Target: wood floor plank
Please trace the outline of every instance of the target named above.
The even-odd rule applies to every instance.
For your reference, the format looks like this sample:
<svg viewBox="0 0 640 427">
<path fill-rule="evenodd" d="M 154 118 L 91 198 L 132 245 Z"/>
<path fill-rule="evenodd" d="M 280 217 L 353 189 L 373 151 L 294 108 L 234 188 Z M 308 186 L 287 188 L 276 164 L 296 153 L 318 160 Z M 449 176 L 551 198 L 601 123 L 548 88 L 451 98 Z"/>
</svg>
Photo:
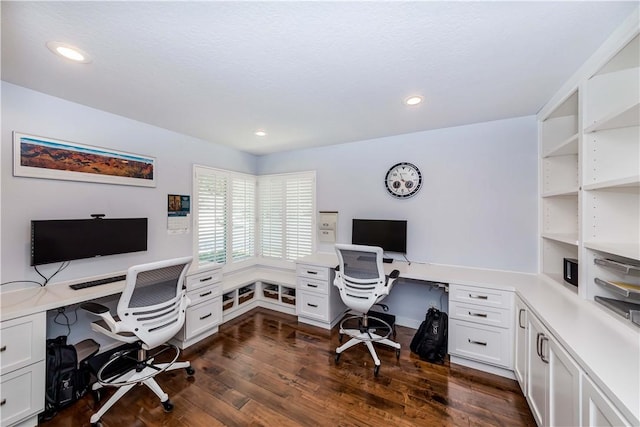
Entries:
<svg viewBox="0 0 640 427">
<path fill-rule="evenodd" d="M 365 346 L 353 347 L 344 353 L 336 365 L 334 358 L 335 349 L 339 344 L 337 329 L 330 331 L 298 323 L 296 317 L 263 309 L 257 309 L 220 326 L 219 332 L 184 351 L 181 359 L 191 361 L 197 373 L 190 379 L 182 369 L 157 375 L 158 384 L 169 394 L 175 407 L 172 413 L 165 413 L 156 396 L 145 387 L 135 387 L 102 418 L 104 427 L 157 426 L 343 426 L 348 427 L 383 426 L 536 426 L 517 382 L 445 362 L 440 365 L 424 362 L 409 352 L 409 344 L 416 330 L 398 327 L 396 339 L 403 347 L 398 361 L 393 349 L 376 347 L 382 363 L 378 378 L 373 375 L 373 362 Z M 96 407 L 91 396 L 87 395 L 43 425 L 48 427 L 69 426 L 88 426 L 90 417 Z"/>
</svg>

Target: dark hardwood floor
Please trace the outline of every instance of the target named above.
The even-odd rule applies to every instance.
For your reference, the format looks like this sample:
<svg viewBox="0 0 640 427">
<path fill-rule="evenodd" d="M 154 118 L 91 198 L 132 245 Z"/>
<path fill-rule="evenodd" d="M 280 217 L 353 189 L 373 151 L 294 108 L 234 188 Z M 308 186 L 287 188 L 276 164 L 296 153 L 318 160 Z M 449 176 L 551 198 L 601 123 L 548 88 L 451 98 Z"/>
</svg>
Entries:
<svg viewBox="0 0 640 427">
<path fill-rule="evenodd" d="M 190 360 L 196 371 L 195 377 L 189 379 L 182 369 L 155 377 L 176 406 L 172 413 L 165 413 L 156 396 L 145 387 L 135 387 L 102 417 L 104 427 L 157 426 L 361 426 L 536 426 L 517 382 L 463 367 L 431 364 L 420 360 L 409 351 L 409 344 L 416 330 L 397 327 L 397 340 L 403 345 L 400 360 L 396 360 L 394 350 L 377 346 L 382 365 L 378 378 L 373 376 L 373 361 L 363 345 L 346 350 L 337 366 L 334 361 L 334 351 L 338 343 L 337 327 L 329 331 L 297 323 L 296 317 L 262 309 L 257 309 L 221 326 L 218 334 L 191 347 L 182 354 L 181 359 Z M 95 405 L 89 394 L 42 425 L 47 427 L 68 426 L 87 426 Z"/>
</svg>

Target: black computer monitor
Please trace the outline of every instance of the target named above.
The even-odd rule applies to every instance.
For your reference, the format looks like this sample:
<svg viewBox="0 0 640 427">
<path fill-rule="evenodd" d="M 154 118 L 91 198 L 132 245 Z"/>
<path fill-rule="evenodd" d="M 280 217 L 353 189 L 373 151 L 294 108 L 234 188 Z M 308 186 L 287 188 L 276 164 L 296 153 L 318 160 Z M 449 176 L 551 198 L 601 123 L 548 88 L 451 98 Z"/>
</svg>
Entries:
<svg viewBox="0 0 640 427">
<path fill-rule="evenodd" d="M 31 221 L 31 266 L 94 257 L 141 251 L 147 251 L 147 218 L 118 218 L 116 219 L 82 219 L 60 220 L 37 220 Z"/>
<path fill-rule="evenodd" d="M 381 247 L 385 252 L 393 252 L 406 253 L 407 239 L 407 220 L 385 220 L 363 219 L 353 219 L 352 230 L 352 244 L 356 244 Z"/>
</svg>

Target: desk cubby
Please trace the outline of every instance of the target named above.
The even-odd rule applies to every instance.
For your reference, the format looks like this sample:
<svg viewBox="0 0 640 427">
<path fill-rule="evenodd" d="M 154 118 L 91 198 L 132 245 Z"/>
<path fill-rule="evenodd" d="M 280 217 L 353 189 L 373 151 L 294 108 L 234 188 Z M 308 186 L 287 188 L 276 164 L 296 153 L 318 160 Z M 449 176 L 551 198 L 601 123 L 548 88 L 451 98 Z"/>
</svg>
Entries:
<svg viewBox="0 0 640 427">
<path fill-rule="evenodd" d="M 233 308 L 234 307 L 236 302 L 235 297 L 235 289 L 234 291 L 228 292 L 224 294 L 223 294 L 222 298 L 223 310 L 225 312 Z"/>
<path fill-rule="evenodd" d="M 238 299 L 238 306 L 242 306 L 241 305 L 246 303 L 254 298 L 256 285 L 252 284 L 253 285 L 248 285 L 238 289 L 237 291 Z"/>
<path fill-rule="evenodd" d="M 223 295 L 223 311 L 224 313 L 244 307 L 254 299 L 256 294 L 256 283 L 252 283 L 226 292 Z"/>
<path fill-rule="evenodd" d="M 286 285 L 266 282 L 261 282 L 262 287 L 263 303 L 265 307 L 292 314 L 296 313 L 295 309 L 296 291 L 295 287 Z"/>
</svg>

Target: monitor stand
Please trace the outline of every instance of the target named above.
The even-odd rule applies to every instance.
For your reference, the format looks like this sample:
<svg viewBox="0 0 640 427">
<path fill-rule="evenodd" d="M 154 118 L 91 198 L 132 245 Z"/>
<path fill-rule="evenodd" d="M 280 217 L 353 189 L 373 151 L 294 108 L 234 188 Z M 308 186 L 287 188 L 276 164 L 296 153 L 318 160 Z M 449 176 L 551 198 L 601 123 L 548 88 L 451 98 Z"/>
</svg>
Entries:
<svg viewBox="0 0 640 427">
<path fill-rule="evenodd" d="M 393 262 L 393 258 L 383 258 L 383 263 L 391 263 Z"/>
</svg>

